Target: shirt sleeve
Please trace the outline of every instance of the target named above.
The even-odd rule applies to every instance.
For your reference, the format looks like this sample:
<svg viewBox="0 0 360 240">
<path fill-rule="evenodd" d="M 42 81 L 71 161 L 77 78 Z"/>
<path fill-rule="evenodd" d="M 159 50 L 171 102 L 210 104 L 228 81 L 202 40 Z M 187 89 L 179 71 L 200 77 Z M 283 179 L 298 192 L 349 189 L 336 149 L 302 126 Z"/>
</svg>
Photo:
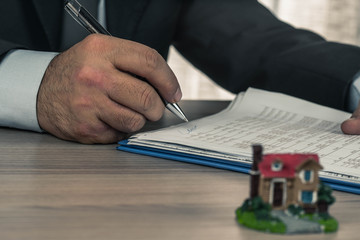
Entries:
<svg viewBox="0 0 360 240">
<path fill-rule="evenodd" d="M 40 132 L 42 131 L 37 120 L 36 106 L 38 90 L 46 69 L 50 62 L 58 53 L 50 52 L 43 52 L 27 50 L 11 50 L 0 63 L 0 126 L 36 131 Z"/>
<path fill-rule="evenodd" d="M 359 103 L 360 97 L 360 70 L 355 76 L 352 84 L 350 87 L 349 91 L 348 104 L 348 111 L 353 112 L 357 107 Z"/>
</svg>

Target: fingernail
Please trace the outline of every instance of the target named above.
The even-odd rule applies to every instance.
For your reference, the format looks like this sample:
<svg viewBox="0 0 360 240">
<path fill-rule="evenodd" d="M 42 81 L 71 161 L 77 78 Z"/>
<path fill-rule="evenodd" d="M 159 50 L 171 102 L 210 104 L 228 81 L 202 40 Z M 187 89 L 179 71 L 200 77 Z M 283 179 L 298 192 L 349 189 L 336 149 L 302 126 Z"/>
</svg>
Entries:
<svg viewBox="0 0 360 240">
<path fill-rule="evenodd" d="M 174 98 L 175 96 L 175 102 L 179 102 L 180 101 L 182 97 L 182 93 L 180 88 L 178 88 L 176 92 Z"/>
</svg>

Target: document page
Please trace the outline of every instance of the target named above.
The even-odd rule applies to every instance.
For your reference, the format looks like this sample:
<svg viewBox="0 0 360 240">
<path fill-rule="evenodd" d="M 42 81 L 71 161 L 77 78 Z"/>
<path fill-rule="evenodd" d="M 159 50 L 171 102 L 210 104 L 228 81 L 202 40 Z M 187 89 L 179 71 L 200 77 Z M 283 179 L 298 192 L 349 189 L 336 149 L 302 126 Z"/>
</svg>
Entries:
<svg viewBox="0 0 360 240">
<path fill-rule="evenodd" d="M 323 174 L 343 175 L 355 181 L 360 178 L 360 136 L 346 135 L 341 132 L 340 126 L 341 122 L 350 117 L 350 114 L 282 94 L 250 88 L 245 93 L 238 96 L 227 109 L 217 114 L 197 120 L 163 129 L 139 134 L 132 137 L 127 144 L 133 144 L 155 148 L 187 153 L 228 160 L 251 163 L 252 153 L 251 145 L 256 143 L 264 146 L 264 153 L 315 153 L 319 155 L 321 164 L 324 168 Z"/>
</svg>

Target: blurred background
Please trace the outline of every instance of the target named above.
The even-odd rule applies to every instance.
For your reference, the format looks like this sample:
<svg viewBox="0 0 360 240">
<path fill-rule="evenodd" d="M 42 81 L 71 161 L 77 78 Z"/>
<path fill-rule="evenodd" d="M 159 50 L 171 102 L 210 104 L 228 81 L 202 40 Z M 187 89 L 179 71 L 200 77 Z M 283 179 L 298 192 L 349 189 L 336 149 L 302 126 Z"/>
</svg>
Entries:
<svg viewBox="0 0 360 240">
<path fill-rule="evenodd" d="M 282 20 L 296 27 L 308 29 L 314 31 L 329 40 L 352 44 L 356 45 L 360 45 L 360 0 L 258 0 L 263 4 Z M 197 70 L 189 63 L 173 48 L 171 48 L 168 62 L 178 78 L 183 92 L 183 99 L 208 99 L 229 100 L 233 99 L 234 95 L 224 90 L 212 82 L 208 77 Z"/>
</svg>

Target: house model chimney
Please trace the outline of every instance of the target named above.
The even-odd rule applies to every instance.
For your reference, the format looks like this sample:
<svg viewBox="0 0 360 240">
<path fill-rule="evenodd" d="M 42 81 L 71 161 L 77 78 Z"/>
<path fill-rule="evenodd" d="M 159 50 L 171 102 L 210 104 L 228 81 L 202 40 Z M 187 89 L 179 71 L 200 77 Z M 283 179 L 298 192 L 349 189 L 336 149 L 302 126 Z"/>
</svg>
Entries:
<svg viewBox="0 0 360 240">
<path fill-rule="evenodd" d="M 259 186 L 260 174 L 258 165 L 262 160 L 262 146 L 259 144 L 254 144 L 253 146 L 252 144 L 253 154 L 253 160 L 252 167 L 250 171 L 250 198 L 254 198 L 254 197 L 258 196 L 259 190 Z"/>
</svg>

